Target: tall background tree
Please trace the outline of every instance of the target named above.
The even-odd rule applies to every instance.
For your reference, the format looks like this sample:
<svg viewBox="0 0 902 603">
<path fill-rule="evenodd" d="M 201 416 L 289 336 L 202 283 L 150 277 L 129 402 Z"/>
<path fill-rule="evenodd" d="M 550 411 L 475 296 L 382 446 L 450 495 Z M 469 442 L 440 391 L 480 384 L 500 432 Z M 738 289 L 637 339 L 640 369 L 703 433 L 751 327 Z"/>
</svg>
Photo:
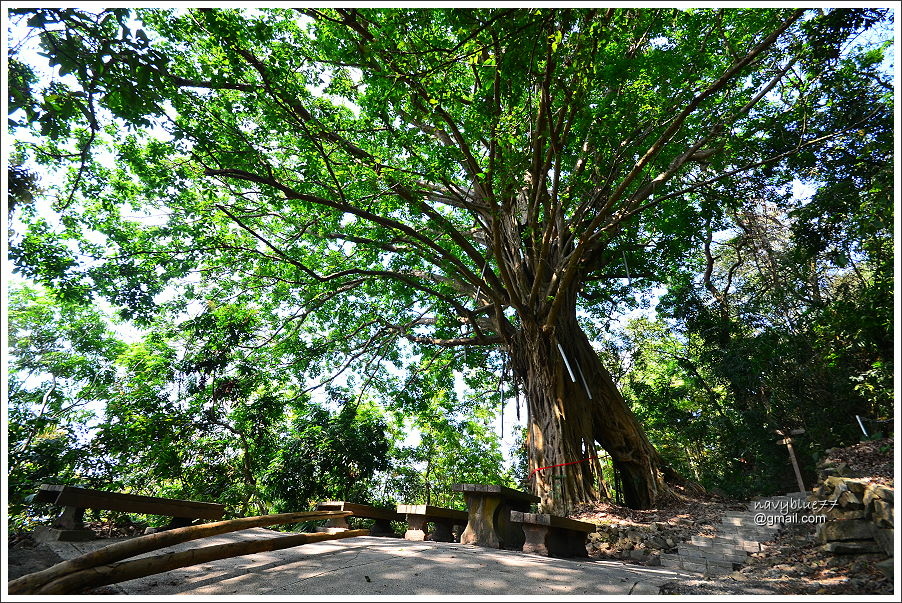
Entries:
<svg viewBox="0 0 902 603">
<path fill-rule="evenodd" d="M 388 459 L 391 444 L 385 411 L 368 401 L 356 404 L 317 403 L 296 389 L 297 381 L 279 374 L 278 360 L 269 353 L 247 353 L 239 344 L 249 333 L 229 327 L 247 324 L 240 312 L 218 314 L 221 323 L 157 320 L 147 335 L 127 344 L 110 329 L 109 318 L 94 308 L 62 301 L 36 287 L 18 286 L 11 290 L 8 402 L 9 508 L 12 529 L 26 527 L 46 510 L 28 504 L 40 483 L 57 483 L 220 502 L 233 517 L 309 509 L 317 501 L 330 498 L 373 503 L 390 468 L 405 471 L 413 468 Z M 217 348 L 226 336 L 239 350 Z M 342 391 L 332 389 L 331 398 L 340 398 Z"/>
<path fill-rule="evenodd" d="M 76 305 L 56 303 L 53 298 L 37 288 L 22 286 L 9 289 L 8 312 L 10 322 L 7 382 L 7 439 L 9 515 L 16 516 L 26 509 L 28 499 L 40 484 L 58 479 L 84 481 L 90 471 L 91 457 L 88 428 L 97 418 L 96 413 L 103 400 L 113 395 L 116 382 L 115 360 L 125 347 L 113 334 L 97 311 Z"/>
<path fill-rule="evenodd" d="M 495 364 L 503 382 L 498 389 L 524 395 L 528 411 L 528 455 L 533 487 L 549 510 L 600 497 L 600 449 L 611 454 L 628 505 L 653 506 L 680 477 L 655 450 L 585 332 L 644 289 L 678 281 L 686 254 L 707 244 L 741 194 L 729 198 L 730 187 L 767 196 L 784 194 L 793 177 L 787 166 L 818 163 L 838 147 L 860 156 L 853 141 L 870 137 L 891 112 L 885 96 L 869 104 L 839 85 L 844 76 L 867 94 L 881 85 L 879 61 L 858 60 L 840 76 L 838 58 L 882 56 L 879 48 L 855 49 L 852 40 L 887 17 L 887 10 L 678 9 L 492 9 L 154 10 L 89 12 L 71 9 L 33 9 L 25 16 L 59 77 L 37 90 L 32 70 L 18 57 L 12 105 L 42 137 L 38 143 L 18 145 L 20 156 L 69 171 L 55 202 L 59 225 L 28 205 L 21 210 L 26 227 L 13 252 L 24 274 L 53 284 L 67 298 L 104 294 L 130 318 L 148 321 L 165 287 L 178 287 L 177 301 L 206 303 L 212 313 L 222 301 L 280 318 L 259 325 L 255 337 L 282 347 L 286 365 L 310 378 L 327 380 L 351 368 L 348 388 L 394 396 L 410 375 L 436 361 L 448 371 Z M 824 177 L 814 185 L 826 189 L 838 183 Z"/>
</svg>

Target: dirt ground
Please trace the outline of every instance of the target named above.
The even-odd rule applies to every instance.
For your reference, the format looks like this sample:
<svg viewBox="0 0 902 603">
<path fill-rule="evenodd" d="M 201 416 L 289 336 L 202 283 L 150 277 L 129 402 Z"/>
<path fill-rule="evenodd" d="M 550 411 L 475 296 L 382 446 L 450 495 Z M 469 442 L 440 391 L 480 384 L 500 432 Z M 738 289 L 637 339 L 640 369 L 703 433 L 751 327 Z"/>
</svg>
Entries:
<svg viewBox="0 0 902 603">
<path fill-rule="evenodd" d="M 663 588 L 664 594 L 699 594 L 722 595 L 745 594 L 815 595 L 893 595 L 893 581 L 875 566 L 886 555 L 835 555 L 824 552 L 814 538 L 814 526 L 809 524 L 791 526 L 782 532 L 776 540 L 768 544 L 766 550 L 751 556 L 745 566 L 729 575 L 706 580 L 698 580 L 670 583 Z"/>
<path fill-rule="evenodd" d="M 815 526 L 811 524 L 797 524 L 785 527 L 764 551 L 751 556 L 744 567 L 731 575 L 714 580 L 677 583 L 668 585 L 665 592 L 672 594 L 729 594 L 748 593 L 750 589 L 782 594 L 851 595 L 894 595 L 892 580 L 877 567 L 877 563 L 885 559 L 886 555 L 835 555 L 824 551 L 822 546 L 815 541 Z M 830 450 L 825 460 L 832 464 L 846 463 L 849 467 L 848 476 L 867 479 L 872 482 L 894 487 L 894 439 L 888 438 Z"/>
<path fill-rule="evenodd" d="M 29 534 L 18 534 L 9 538 L 8 561 L 9 580 L 12 580 L 27 574 L 39 571 L 63 561 L 60 557 L 44 544 L 36 543 Z"/>
<path fill-rule="evenodd" d="M 875 565 L 885 559 L 886 555 L 836 555 L 825 552 L 815 538 L 815 526 L 811 524 L 797 524 L 784 527 L 775 540 L 767 544 L 765 550 L 750 556 L 742 568 L 729 576 L 667 584 L 663 592 L 667 594 L 800 594 L 861 595 L 893 594 L 893 582 Z M 639 528 L 657 524 L 659 538 L 669 537 L 675 542 L 685 541 L 698 534 L 709 535 L 714 533 L 720 518 L 726 510 L 747 510 L 747 501 L 731 500 L 714 495 L 702 496 L 682 495 L 663 508 L 646 511 L 639 511 L 607 504 L 583 506 L 573 516 L 584 521 L 612 523 Z M 825 460 L 833 464 L 847 463 L 849 477 L 865 478 L 872 482 L 894 487 L 894 439 L 882 439 L 830 450 Z M 615 545 L 602 545 L 599 549 L 591 551 L 592 556 L 635 563 L 650 563 L 623 559 L 623 552 Z"/>
<path fill-rule="evenodd" d="M 8 558 L 7 563 L 9 580 L 13 580 L 22 576 L 48 568 L 65 560 L 45 544 L 35 541 L 31 532 L 11 534 L 8 539 Z M 86 522 L 86 526 L 94 531 L 98 539 L 139 535 L 143 530 L 144 525 L 132 524 L 122 527 L 117 527 L 104 522 Z M 122 594 L 114 585 L 97 588 L 86 593 L 99 595 L 106 594 L 117 595 Z"/>
</svg>

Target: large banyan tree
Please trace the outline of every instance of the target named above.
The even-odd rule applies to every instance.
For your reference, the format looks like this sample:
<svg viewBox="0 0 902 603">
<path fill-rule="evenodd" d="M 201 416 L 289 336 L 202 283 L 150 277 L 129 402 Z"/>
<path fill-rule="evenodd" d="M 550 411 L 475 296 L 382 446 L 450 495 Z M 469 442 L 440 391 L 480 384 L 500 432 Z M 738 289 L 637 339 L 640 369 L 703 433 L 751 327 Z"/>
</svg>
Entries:
<svg viewBox="0 0 902 603">
<path fill-rule="evenodd" d="M 54 202 L 58 224 L 27 205 L 20 209 L 27 228 L 16 240 L 14 255 L 22 271 L 73 297 L 92 289 L 139 318 L 168 283 L 188 299 L 205 285 L 207 303 L 231 281 L 248 283 L 239 299 L 278 306 L 285 324 L 266 334 L 268 342 L 296 336 L 301 322 L 311 326 L 304 341 L 376 367 L 404 342 L 414 349 L 489 349 L 502 356 L 528 406 L 528 454 L 532 488 L 550 510 L 599 497 L 600 451 L 612 457 L 627 505 L 649 508 L 678 479 L 645 435 L 585 331 L 640 289 L 665 283 L 685 252 L 719 224 L 729 192 L 745 175 L 770 170 L 774 187 L 788 183 L 779 170 L 785 158 L 841 144 L 846 137 L 864 136 L 875 113 L 883 110 L 865 76 L 879 73 L 879 56 L 853 52 L 848 42 L 886 16 L 885 11 L 757 9 L 220 9 L 88 11 L 65 9 L 13 11 L 14 21 L 39 42 L 54 74 L 42 80 L 24 39 L 10 59 L 10 106 L 19 136 L 16 162 L 69 168 Z M 858 91 L 842 90 L 833 74 L 845 65 L 862 84 Z M 849 103 L 841 119 L 820 119 L 823 103 Z"/>
</svg>

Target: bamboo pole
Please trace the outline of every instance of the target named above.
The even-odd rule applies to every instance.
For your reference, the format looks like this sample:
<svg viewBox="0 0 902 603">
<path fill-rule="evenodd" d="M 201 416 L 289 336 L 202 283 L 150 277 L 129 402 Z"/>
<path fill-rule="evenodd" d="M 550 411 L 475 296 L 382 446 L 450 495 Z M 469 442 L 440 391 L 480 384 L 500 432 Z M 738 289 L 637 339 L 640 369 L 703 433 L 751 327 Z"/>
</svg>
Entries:
<svg viewBox="0 0 902 603">
<path fill-rule="evenodd" d="M 25 594 L 34 592 L 43 585 L 64 575 L 93 567 L 107 564 L 176 544 L 192 540 L 255 527 L 261 527 L 348 516 L 353 514 L 347 511 L 313 511 L 267 515 L 236 519 L 180 528 L 138 537 L 113 544 L 70 560 L 64 561 L 44 570 L 23 576 L 8 583 L 8 594 Z"/>
<path fill-rule="evenodd" d="M 279 550 L 309 543 L 368 535 L 370 530 L 349 530 L 336 533 L 309 533 L 217 545 L 94 567 L 68 574 L 40 587 L 34 594 L 77 594 L 87 589 L 126 581 L 189 566 L 221 559 L 269 551 Z"/>
</svg>

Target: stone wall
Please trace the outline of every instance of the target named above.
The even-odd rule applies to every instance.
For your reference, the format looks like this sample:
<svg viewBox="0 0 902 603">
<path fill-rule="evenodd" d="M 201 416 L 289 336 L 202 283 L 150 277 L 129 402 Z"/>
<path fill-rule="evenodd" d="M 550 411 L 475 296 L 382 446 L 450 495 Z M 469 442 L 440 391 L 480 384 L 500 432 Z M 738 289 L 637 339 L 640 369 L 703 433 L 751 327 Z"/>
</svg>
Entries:
<svg viewBox="0 0 902 603">
<path fill-rule="evenodd" d="M 837 554 L 882 554 L 893 557 L 894 517 L 894 491 L 892 487 L 874 482 L 866 478 L 847 477 L 842 474 L 848 469 L 842 465 L 821 466 L 821 481 L 808 500 L 814 504 L 814 511 L 826 515 L 826 522 L 817 526 L 817 537 L 827 551 Z"/>
<path fill-rule="evenodd" d="M 661 552 L 674 551 L 681 541 L 687 540 L 697 531 L 692 520 L 678 518 L 672 522 L 664 522 L 658 521 L 642 525 L 597 524 L 597 531 L 590 534 L 587 540 L 587 548 L 591 556 L 613 557 L 638 561 L 646 565 L 658 565 Z"/>
</svg>

